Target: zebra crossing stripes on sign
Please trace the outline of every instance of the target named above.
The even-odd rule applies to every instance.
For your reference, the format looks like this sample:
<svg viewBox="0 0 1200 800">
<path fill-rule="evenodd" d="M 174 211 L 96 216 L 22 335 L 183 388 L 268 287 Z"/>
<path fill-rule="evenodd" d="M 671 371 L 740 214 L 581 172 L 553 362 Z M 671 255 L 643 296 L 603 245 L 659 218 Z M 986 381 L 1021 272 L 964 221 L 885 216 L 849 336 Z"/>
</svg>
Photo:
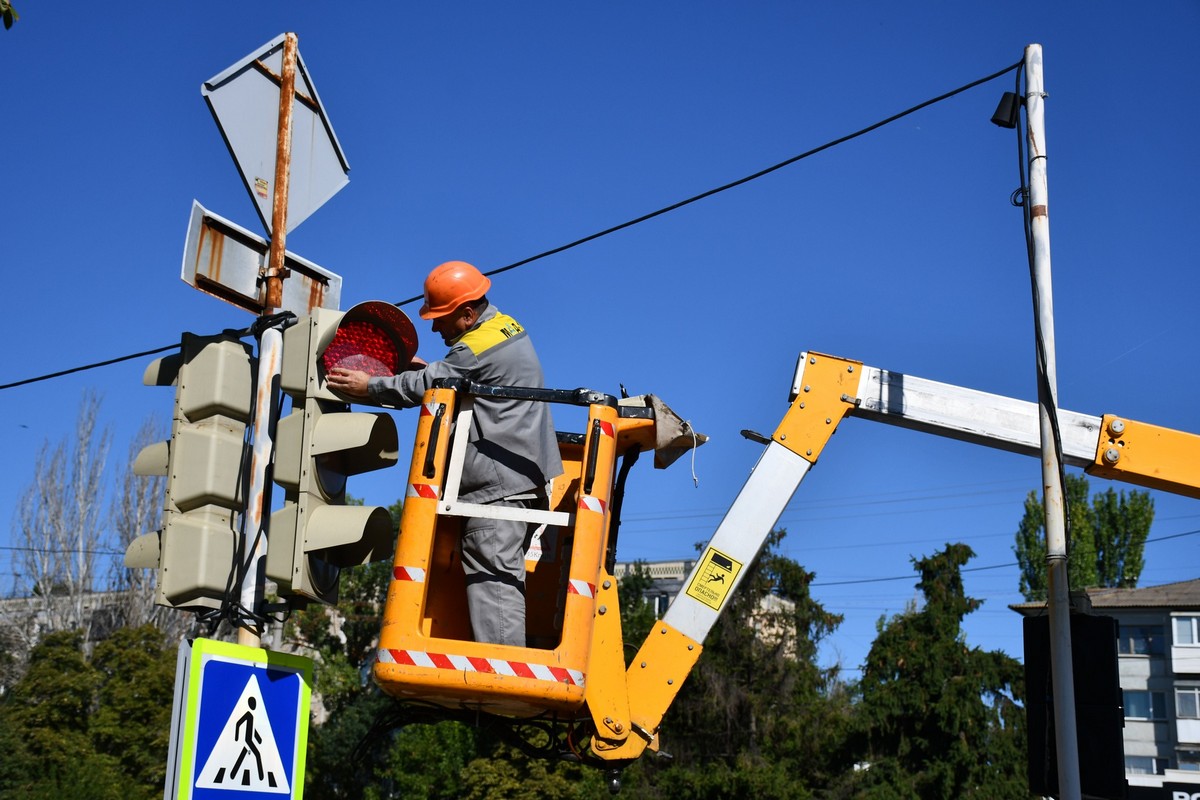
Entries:
<svg viewBox="0 0 1200 800">
<path fill-rule="evenodd" d="M 266 709 L 256 675 L 251 674 L 239 699 L 234 706 L 203 767 L 196 783 L 196 788 L 256 791 L 285 795 L 291 794 L 287 771 L 284 767 Z"/>
</svg>

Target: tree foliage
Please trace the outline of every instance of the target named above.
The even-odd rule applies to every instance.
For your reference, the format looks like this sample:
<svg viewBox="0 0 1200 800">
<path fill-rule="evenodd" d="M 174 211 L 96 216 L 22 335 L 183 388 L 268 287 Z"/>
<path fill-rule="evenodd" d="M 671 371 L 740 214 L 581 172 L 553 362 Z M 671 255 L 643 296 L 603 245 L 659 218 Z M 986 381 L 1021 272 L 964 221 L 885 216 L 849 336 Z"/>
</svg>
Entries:
<svg viewBox="0 0 1200 800">
<path fill-rule="evenodd" d="M 154 627 L 122 629 L 110 639 L 97 645 L 91 660 L 83 656 L 83 635 L 77 631 L 58 631 L 47 636 L 31 650 L 28 669 L 0 703 L 0 797 L 56 798 L 67 797 L 97 800 L 148 800 L 161 795 L 164 780 L 174 680 L 175 654 Z"/>
<path fill-rule="evenodd" d="M 19 20 L 19 15 L 10 0 L 0 0 L 0 16 L 3 20 L 3 25 L 6 30 L 10 29 L 17 20 Z"/>
<path fill-rule="evenodd" d="M 25 657 L 42 637 L 54 632 L 82 630 L 81 644 L 110 636 L 115 630 L 153 623 L 176 641 L 189 625 L 190 617 L 153 605 L 155 571 L 106 566 L 98 558 L 107 551 L 121 553 L 136 536 L 155 530 L 160 522 L 164 479 L 135 476 L 131 466 L 140 449 L 162 438 L 162 422 L 148 418 L 130 444 L 127 457 L 116 471 L 116 480 L 109 486 L 108 456 L 111 440 L 109 429 L 100 421 L 101 399 L 94 392 L 83 393 L 73 434 L 52 445 L 45 441 L 38 454 L 30 481 L 22 493 L 13 523 L 13 539 L 20 544 L 20 566 L 12 590 L 17 601 L 6 605 L 0 615 L 0 642 L 11 645 L 0 654 L 0 687 L 18 680 L 26 667 Z M 96 591 L 110 592 L 97 603 Z"/>
<path fill-rule="evenodd" d="M 159 629 L 149 623 L 136 628 L 126 627 L 96 646 L 90 664 L 97 678 L 93 696 L 94 712 L 89 723 L 89 733 L 97 750 L 116 758 L 122 774 L 138 787 L 160 787 L 165 781 L 177 652 L 172 639 L 167 638 Z"/>
<path fill-rule="evenodd" d="M 134 462 L 141 451 L 149 445 L 164 440 L 169 434 L 167 427 L 157 416 L 145 420 L 129 444 L 126 456 L 117 466 L 114 492 L 108 517 L 115 551 L 123 553 L 137 537 L 160 528 L 166 477 L 136 475 L 133 470 Z M 112 604 L 119 624 L 134 628 L 151 623 L 165 632 L 170 640 L 176 640 L 185 634 L 191 623 L 190 616 L 154 604 L 157 575 L 155 570 L 125 567 L 118 559 L 111 568 L 108 585 L 116 594 Z"/>
<path fill-rule="evenodd" d="M 1154 501 L 1146 491 L 1117 492 L 1110 488 L 1092 497 L 1089 505 L 1089 484 L 1085 476 L 1068 474 L 1065 483 L 1064 500 L 1067 512 L 1068 582 L 1072 588 L 1105 587 L 1136 587 L 1144 565 L 1143 556 L 1144 547 L 1154 516 Z M 1014 551 L 1020 566 L 1020 590 L 1026 601 L 1045 601 L 1047 592 L 1045 524 L 1045 510 L 1035 492 L 1030 492 L 1025 501 L 1024 513 L 1017 530 Z"/>
<path fill-rule="evenodd" d="M 15 627 L 30 648 L 44 633 L 88 629 L 93 617 L 85 608 L 87 599 L 97 588 L 96 554 L 105 543 L 105 528 L 101 523 L 101 505 L 96 498 L 104 496 L 105 463 L 112 435 L 100 422 L 101 399 L 94 392 L 85 392 L 81 401 L 74 434 L 53 445 L 46 441 L 41 447 L 34 466 L 34 476 L 22 494 L 17 509 L 15 538 L 21 547 L 21 581 L 15 589 L 18 596 L 27 598 Z"/>
<path fill-rule="evenodd" d="M 655 609 L 645 598 L 646 592 L 652 588 L 654 582 L 644 561 L 636 561 L 619 581 L 618 593 L 622 630 L 625 652 L 625 663 L 627 667 L 656 620 Z"/>
<path fill-rule="evenodd" d="M 948 544 L 945 550 L 925 559 L 914 560 L 924 604 L 880 623 L 879 634 L 870 651 L 860 684 L 849 751 L 860 767 L 846 776 L 842 788 L 855 797 L 931 800 L 969 798 L 992 800 L 1028 797 L 1024 768 L 1025 734 L 1023 710 L 1019 706 L 1024 691 L 1022 665 L 1000 651 L 984 651 L 968 646 L 960 626 L 964 617 L 979 608 L 981 601 L 965 596 L 960 568 L 975 554 L 964 544 Z"/>
</svg>

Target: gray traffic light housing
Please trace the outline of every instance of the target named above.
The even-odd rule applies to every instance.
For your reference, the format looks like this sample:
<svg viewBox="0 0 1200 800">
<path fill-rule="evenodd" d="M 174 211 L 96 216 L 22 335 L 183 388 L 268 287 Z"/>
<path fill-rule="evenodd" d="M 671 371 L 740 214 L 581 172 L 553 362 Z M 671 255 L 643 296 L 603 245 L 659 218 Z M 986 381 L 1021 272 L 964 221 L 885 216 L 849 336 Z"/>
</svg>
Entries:
<svg viewBox="0 0 1200 800">
<path fill-rule="evenodd" d="M 143 384 L 176 386 L 170 441 L 153 444 L 140 452 L 134 463 L 135 475 L 167 477 L 161 530 L 139 536 L 126 548 L 125 566 L 158 569 L 155 603 L 159 605 L 200 611 L 220 609 L 230 588 L 235 590 L 240 516 L 244 506 L 244 487 L 247 452 L 246 434 L 253 410 L 256 361 L 250 346 L 229 335 L 203 337 L 184 332 L 179 352 L 151 362 L 144 375 Z"/>
<path fill-rule="evenodd" d="M 285 490 L 284 506 L 271 515 L 265 574 L 277 584 L 278 592 L 295 605 L 312 600 L 336 604 L 341 569 L 389 558 L 395 534 L 390 516 L 384 507 L 346 505 L 347 477 L 392 466 L 398 462 L 398 436 L 393 418 L 385 412 L 357 412 L 325 386 L 325 374 L 331 365 L 345 366 L 378 375 L 392 375 L 407 367 L 416 348 L 416 333 L 407 317 L 391 304 L 371 301 L 341 312 L 318 308 L 285 331 L 280 381 L 282 390 L 292 399 L 292 412 L 278 421 L 275 438 L 274 481 Z"/>
</svg>

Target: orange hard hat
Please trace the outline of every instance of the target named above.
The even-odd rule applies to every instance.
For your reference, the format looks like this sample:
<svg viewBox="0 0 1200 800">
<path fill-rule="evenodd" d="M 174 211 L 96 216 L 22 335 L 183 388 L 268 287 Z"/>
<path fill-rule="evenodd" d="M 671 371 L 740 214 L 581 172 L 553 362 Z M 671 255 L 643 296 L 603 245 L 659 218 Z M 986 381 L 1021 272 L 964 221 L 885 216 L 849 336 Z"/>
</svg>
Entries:
<svg viewBox="0 0 1200 800">
<path fill-rule="evenodd" d="M 449 261 L 435 267 L 429 274 L 424 283 L 424 302 L 418 312 L 421 319 L 434 319 L 451 313 L 464 303 L 482 298 L 490 287 L 491 281 L 472 265 L 462 261 Z"/>
</svg>

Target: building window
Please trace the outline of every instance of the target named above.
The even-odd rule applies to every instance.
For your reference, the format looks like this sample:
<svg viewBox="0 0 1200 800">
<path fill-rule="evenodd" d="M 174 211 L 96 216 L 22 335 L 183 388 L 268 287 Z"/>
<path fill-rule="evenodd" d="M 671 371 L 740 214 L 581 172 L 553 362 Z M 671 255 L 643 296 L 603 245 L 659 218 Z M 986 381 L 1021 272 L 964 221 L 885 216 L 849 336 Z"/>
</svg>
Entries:
<svg viewBox="0 0 1200 800">
<path fill-rule="evenodd" d="M 1164 629 L 1162 625 L 1119 625 L 1119 653 L 1125 655 L 1164 655 Z"/>
<path fill-rule="evenodd" d="M 1127 690 L 1123 692 L 1125 715 L 1127 719 L 1165 720 L 1165 694 L 1161 692 L 1155 692 L 1140 690 Z"/>
<path fill-rule="evenodd" d="M 1179 751 L 1177 755 L 1178 769 L 1186 771 L 1200 772 L 1200 752 L 1194 751 Z"/>
<path fill-rule="evenodd" d="M 1163 774 L 1167 766 L 1168 759 L 1148 756 L 1125 756 L 1125 769 L 1126 773 L 1135 775 L 1142 774 Z"/>
<path fill-rule="evenodd" d="M 1179 719 L 1200 719 L 1200 687 L 1177 687 L 1175 691 L 1176 697 L 1176 714 Z"/>
<path fill-rule="evenodd" d="M 1179 646 L 1195 646 L 1200 645 L 1200 618 L 1196 617 L 1174 617 L 1175 644 Z"/>
</svg>

